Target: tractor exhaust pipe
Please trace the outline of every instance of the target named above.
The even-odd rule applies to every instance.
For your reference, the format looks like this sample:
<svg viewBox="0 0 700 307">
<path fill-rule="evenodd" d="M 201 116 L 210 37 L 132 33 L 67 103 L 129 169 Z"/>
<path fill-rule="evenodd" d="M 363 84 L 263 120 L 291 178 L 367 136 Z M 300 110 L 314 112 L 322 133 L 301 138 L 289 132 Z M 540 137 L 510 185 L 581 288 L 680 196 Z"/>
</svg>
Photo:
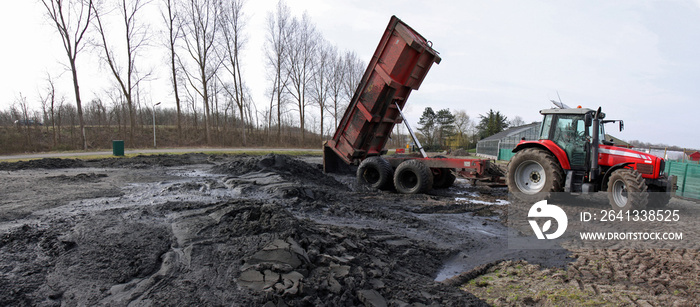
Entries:
<svg viewBox="0 0 700 307">
<path fill-rule="evenodd" d="M 599 149 L 599 145 L 600 141 L 599 136 L 600 118 L 599 117 L 601 113 L 601 107 L 599 107 L 595 113 L 592 122 L 592 134 L 591 155 L 590 160 L 591 158 L 591 167 L 589 175 L 589 182 L 595 182 L 598 176 L 599 172 L 599 165 L 598 161 Z"/>
</svg>

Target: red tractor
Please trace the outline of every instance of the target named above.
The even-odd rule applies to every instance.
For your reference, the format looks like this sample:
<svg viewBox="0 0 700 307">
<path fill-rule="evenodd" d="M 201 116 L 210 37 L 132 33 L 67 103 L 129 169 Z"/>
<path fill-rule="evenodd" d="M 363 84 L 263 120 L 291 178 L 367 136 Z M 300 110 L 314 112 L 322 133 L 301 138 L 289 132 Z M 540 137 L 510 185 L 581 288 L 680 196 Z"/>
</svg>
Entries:
<svg viewBox="0 0 700 307">
<path fill-rule="evenodd" d="M 533 203 L 549 197 L 554 192 L 583 193 L 602 191 L 608 191 L 608 199 L 613 209 L 626 211 L 632 209 L 658 208 L 667 205 L 675 188 L 675 176 L 668 176 L 664 173 L 665 165 L 664 159 L 648 154 L 616 146 L 612 142 L 605 140 L 604 123 L 618 122 L 621 131 L 624 124 L 619 120 L 604 120 L 605 116 L 601 109 L 571 108 L 562 105 L 561 108 L 548 109 L 539 111 L 544 117 L 539 132 L 539 141 L 521 141 L 512 151 L 517 153 L 509 162 L 506 180 L 511 195 L 522 201 Z"/>
</svg>

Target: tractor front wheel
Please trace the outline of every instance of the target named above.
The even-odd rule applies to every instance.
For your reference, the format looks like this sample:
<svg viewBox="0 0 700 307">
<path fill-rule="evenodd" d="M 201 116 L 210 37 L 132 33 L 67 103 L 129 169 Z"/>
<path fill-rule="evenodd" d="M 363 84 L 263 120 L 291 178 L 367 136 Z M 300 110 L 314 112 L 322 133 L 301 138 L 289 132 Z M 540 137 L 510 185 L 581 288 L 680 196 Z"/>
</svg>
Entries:
<svg viewBox="0 0 700 307">
<path fill-rule="evenodd" d="M 564 173 L 556 158 L 550 152 L 537 148 L 526 148 L 516 154 L 510 161 L 508 165 L 508 171 L 506 179 L 510 194 L 514 197 L 524 202 L 533 203 L 546 198 L 550 196 L 550 193 L 562 191 L 564 182 Z"/>
<path fill-rule="evenodd" d="M 608 197 L 611 207 L 615 210 L 621 210 L 624 212 L 634 209 L 640 210 L 647 208 L 648 198 L 647 186 L 640 173 L 635 170 L 622 168 L 615 171 L 611 174 L 608 183 Z"/>
</svg>

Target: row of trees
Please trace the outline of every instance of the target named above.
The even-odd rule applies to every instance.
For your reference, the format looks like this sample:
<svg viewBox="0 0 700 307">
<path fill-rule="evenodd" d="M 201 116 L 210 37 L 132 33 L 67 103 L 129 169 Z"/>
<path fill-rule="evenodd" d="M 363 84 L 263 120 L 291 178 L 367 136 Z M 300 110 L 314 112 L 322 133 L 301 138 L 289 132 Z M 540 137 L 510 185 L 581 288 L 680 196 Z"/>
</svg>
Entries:
<svg viewBox="0 0 700 307">
<path fill-rule="evenodd" d="M 247 11 L 245 0 L 103 0 L 41 0 L 48 20 L 61 38 L 66 56 L 66 66 L 71 73 L 73 86 L 72 100 L 62 95 L 52 74 L 47 75 L 45 91 L 41 95 L 42 110 L 32 112 L 26 108 L 26 98 L 20 94 L 5 117 L 28 119 L 32 114 L 52 128 L 53 144 L 60 143 L 60 127 L 71 109 L 66 105 L 74 103 L 76 123 L 79 127 L 81 148 L 88 149 L 90 142 L 85 127 L 91 125 L 116 126 L 129 146 L 136 146 L 143 121 L 138 118 L 144 114 L 152 114 L 147 102 L 152 101 L 139 85 L 154 77 L 154 63 L 147 63 L 146 53 L 159 52 L 168 55 L 169 84 L 175 101 L 175 125 L 179 141 L 190 136 L 189 130 L 202 130 L 202 144 L 219 145 L 223 137 L 234 137 L 243 147 L 248 144 L 248 134 L 264 130 L 269 145 L 284 143 L 284 132 L 295 131 L 304 145 L 309 131 L 322 139 L 336 124 L 352 96 L 366 66 L 354 52 L 343 52 L 324 38 L 307 15 L 293 16 L 285 2 L 280 0 L 274 10 L 269 12 L 266 20 L 265 65 L 268 76 L 268 102 L 253 102 L 242 62 L 244 52 L 256 52 L 247 49 Z M 100 58 L 109 71 L 113 87 L 108 89 L 90 89 L 97 97 L 89 101 L 90 114 L 86 114 L 77 62 L 88 52 Z M 155 24 L 146 16 L 147 10 L 157 8 L 161 11 L 161 23 Z M 166 29 L 156 33 L 153 28 Z"/>
<path fill-rule="evenodd" d="M 427 107 L 420 118 L 418 131 L 421 133 L 418 136 L 421 143 L 425 148 L 435 150 L 442 150 L 446 148 L 454 147 L 468 149 L 475 147 L 477 141 L 500 132 L 510 127 L 520 126 L 525 124 L 521 117 L 516 116 L 510 121 L 499 111 L 488 110 L 490 111 L 483 115 L 479 115 L 479 119 L 478 123 L 471 120 L 468 114 L 463 110 L 458 110 L 453 113 L 448 109 L 443 109 L 436 112 L 430 107 Z"/>
</svg>

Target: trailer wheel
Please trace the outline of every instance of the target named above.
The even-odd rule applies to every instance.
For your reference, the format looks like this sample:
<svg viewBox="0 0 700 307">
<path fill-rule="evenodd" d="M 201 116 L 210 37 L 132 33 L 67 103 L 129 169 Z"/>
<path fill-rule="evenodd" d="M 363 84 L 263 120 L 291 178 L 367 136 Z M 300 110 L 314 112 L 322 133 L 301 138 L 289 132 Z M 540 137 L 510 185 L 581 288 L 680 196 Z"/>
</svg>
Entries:
<svg viewBox="0 0 700 307">
<path fill-rule="evenodd" d="M 445 189 L 451 187 L 455 181 L 456 177 L 450 169 L 446 168 L 439 168 L 435 169 L 432 169 L 433 175 L 433 189 Z"/>
<path fill-rule="evenodd" d="M 647 186 L 640 173 L 635 170 L 627 169 L 622 168 L 615 171 L 611 174 L 608 183 L 608 196 L 609 202 L 613 209 L 616 210 L 628 211 L 631 209 L 645 209 L 647 206 L 649 196 L 647 190 Z"/>
<path fill-rule="evenodd" d="M 382 189 L 389 189 L 391 186 L 393 174 L 391 165 L 388 161 L 378 156 L 374 156 L 364 159 L 358 168 L 356 174 L 357 180 L 360 185 L 367 185 L 373 188 Z"/>
<path fill-rule="evenodd" d="M 526 148 L 515 155 L 510 161 L 508 165 L 506 180 L 510 195 L 524 202 L 535 202 L 547 198 L 551 192 L 558 192 L 563 190 L 564 178 L 564 173 L 556 158 L 550 152 L 537 148 Z"/>
<path fill-rule="evenodd" d="M 433 187 L 433 175 L 430 169 L 423 163 L 418 160 L 407 160 L 398 165 L 395 171 L 393 181 L 398 192 L 405 194 L 414 194 L 427 192 Z"/>
</svg>

